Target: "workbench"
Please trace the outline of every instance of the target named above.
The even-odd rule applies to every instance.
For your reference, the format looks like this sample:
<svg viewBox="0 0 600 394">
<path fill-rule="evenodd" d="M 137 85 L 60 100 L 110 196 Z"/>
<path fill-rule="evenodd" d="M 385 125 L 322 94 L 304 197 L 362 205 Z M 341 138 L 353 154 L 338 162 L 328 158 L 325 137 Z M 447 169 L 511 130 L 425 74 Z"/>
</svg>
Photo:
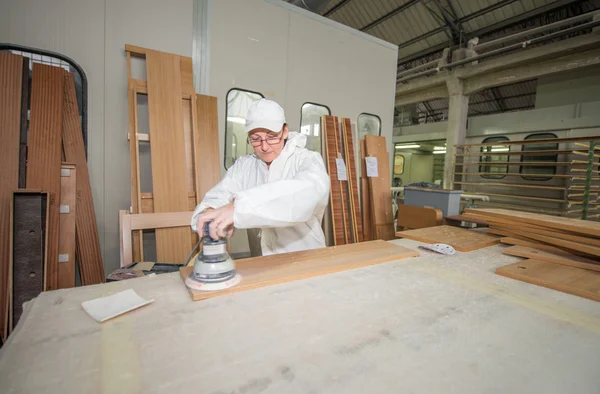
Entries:
<svg viewBox="0 0 600 394">
<path fill-rule="evenodd" d="M 290 393 L 600 393 L 600 303 L 496 275 L 493 269 L 520 260 L 503 254 L 499 245 L 448 257 L 421 249 L 421 256 L 193 302 L 177 273 L 44 293 L 26 305 L 23 318 L 0 352 L 0 385 L 2 394 L 17 393 L 208 393 Z M 81 302 L 131 288 L 143 297 L 156 300 L 151 304 L 99 325 L 81 309 Z M 417 248 L 419 241 L 395 240 L 402 246 Z"/>
</svg>

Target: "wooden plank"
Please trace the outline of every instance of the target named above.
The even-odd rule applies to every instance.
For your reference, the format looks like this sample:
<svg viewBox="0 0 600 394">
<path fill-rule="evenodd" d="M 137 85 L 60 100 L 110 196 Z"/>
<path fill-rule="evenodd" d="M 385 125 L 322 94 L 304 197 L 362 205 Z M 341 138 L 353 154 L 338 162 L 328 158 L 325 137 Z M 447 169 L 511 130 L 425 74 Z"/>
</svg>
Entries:
<svg viewBox="0 0 600 394">
<path fill-rule="evenodd" d="M 548 201 L 560 203 L 564 203 L 567 201 L 563 199 L 550 198 L 540 197 L 534 197 L 519 195 L 507 194 L 495 193 L 481 192 L 477 192 L 469 191 L 465 190 L 465 194 L 492 196 L 511 198 L 522 200 L 543 201 Z"/>
<path fill-rule="evenodd" d="M 62 154 L 61 146 L 62 138 L 65 70 L 61 68 L 42 64 L 34 63 L 32 74 L 31 107 L 30 111 L 31 115 L 28 148 L 27 177 L 27 189 L 40 189 L 48 192 L 49 205 L 48 216 L 47 268 L 45 272 L 46 278 L 44 290 L 56 290 L 58 283 L 58 239 L 60 188 L 60 169 Z"/>
<path fill-rule="evenodd" d="M 466 213 L 464 216 L 481 220 L 485 220 L 489 224 L 495 227 L 503 228 L 510 231 L 515 230 L 521 230 L 525 229 L 529 232 L 536 234 L 572 241 L 594 246 L 600 247 L 600 239 L 592 238 L 578 235 L 570 233 L 568 230 L 564 230 L 558 229 L 550 230 L 542 226 L 528 223 L 516 222 L 500 218 L 492 217 L 488 217 L 481 215 L 475 215 L 471 213 Z"/>
<path fill-rule="evenodd" d="M 499 175 L 506 176 L 526 177 L 551 178 L 558 178 L 575 179 L 579 179 L 583 180 L 586 178 L 581 178 L 581 175 L 575 175 L 553 174 L 555 175 L 549 174 L 539 174 L 517 173 L 503 173 Z M 498 175 L 497 173 L 485 172 L 455 172 L 455 175 Z M 600 180 L 600 177 L 593 177 L 592 180 Z"/>
<path fill-rule="evenodd" d="M 566 167 L 574 165 L 581 165 L 585 163 L 563 162 L 501 162 L 481 162 L 472 162 L 456 163 L 456 167 L 481 166 L 497 166 L 501 165 L 504 166 L 512 166 L 535 167 Z"/>
<path fill-rule="evenodd" d="M 332 215 L 332 220 L 334 240 L 334 245 L 342 245 L 346 243 L 345 240 L 343 216 L 342 208 L 343 204 L 341 190 L 341 183 L 338 179 L 337 174 L 337 166 L 335 160 L 337 156 L 336 129 L 337 131 L 337 118 L 333 116 L 324 115 L 321 120 L 321 129 L 325 138 L 326 153 L 326 161 L 328 173 L 331 181 L 330 194 L 330 207 Z"/>
<path fill-rule="evenodd" d="M 220 181 L 219 148 L 217 98 L 212 96 L 196 95 L 196 111 L 197 121 L 194 127 L 194 158 L 196 165 L 195 169 L 196 173 L 196 193 L 197 203 L 201 202 L 205 194 Z"/>
<path fill-rule="evenodd" d="M 600 139 L 597 137 L 569 137 L 567 138 L 543 139 L 532 140 L 508 141 L 484 143 L 470 144 L 465 144 L 455 145 L 455 147 L 468 147 L 493 146 L 516 145 L 545 144 L 554 143 L 576 142 L 587 141 L 597 141 Z"/>
<path fill-rule="evenodd" d="M 7 52 L 0 52 L 0 196 L 0 337 L 5 340 L 7 334 L 8 298 L 9 257 L 11 248 L 9 238 L 10 230 L 10 209 L 12 198 L 12 192 L 18 188 L 19 178 L 21 120 L 22 105 L 23 57 Z"/>
<path fill-rule="evenodd" d="M 390 175 L 389 164 L 389 156 L 387 152 L 385 137 L 366 135 L 365 139 L 366 155 L 377 158 L 378 170 L 378 176 L 369 178 L 375 233 L 376 238 L 386 240 L 394 239 L 394 222 L 392 204 Z"/>
<path fill-rule="evenodd" d="M 588 255 L 596 256 L 600 257 L 600 247 L 593 246 L 580 243 L 557 238 L 540 235 L 534 233 L 529 231 L 516 230 L 512 230 L 513 233 L 519 236 L 539 241 L 555 246 L 559 247 L 564 248 L 570 251 L 575 251 L 587 254 Z"/>
<path fill-rule="evenodd" d="M 488 152 L 466 153 L 457 153 L 456 156 L 459 157 L 467 157 L 490 156 L 530 156 L 547 155 L 570 154 L 575 153 L 571 150 L 533 150 L 531 151 L 517 151 L 495 152 Z"/>
<path fill-rule="evenodd" d="M 594 271 L 547 262 L 530 259 L 496 269 L 496 273 L 503 276 L 560 291 L 596 301 L 600 301 L 600 273 Z"/>
<path fill-rule="evenodd" d="M 561 249 L 555 247 L 550 245 L 548 245 L 531 240 L 527 240 L 519 238 L 513 237 L 501 237 L 501 243 L 511 245 L 516 245 L 533 248 L 538 250 L 547 251 L 553 253 L 567 253 Z"/>
<path fill-rule="evenodd" d="M 141 192 L 140 179 L 139 137 L 138 128 L 138 106 L 137 101 L 138 85 L 136 80 L 132 80 L 131 75 L 131 53 L 127 51 L 127 59 L 128 87 L 129 129 L 128 135 L 130 155 L 130 171 L 131 193 L 131 209 L 132 213 L 140 213 L 142 208 L 140 196 Z M 144 261 L 143 248 L 143 233 L 137 230 L 133 235 L 133 254 L 135 261 Z M 147 84 L 144 80 L 144 91 L 147 93 Z"/>
<path fill-rule="evenodd" d="M 458 251 L 467 252 L 494 245 L 500 243 L 500 238 L 481 232 L 453 226 L 442 225 L 434 227 L 398 232 L 395 234 L 399 237 L 406 238 L 430 244 L 437 243 L 441 243 L 448 244 Z"/>
<path fill-rule="evenodd" d="M 348 172 L 349 187 L 350 193 L 350 211 L 353 223 L 353 230 L 355 242 L 363 242 L 363 229 L 362 218 L 360 212 L 360 202 L 357 182 L 356 161 L 354 153 L 355 151 L 352 133 L 352 128 L 350 119 L 346 118 L 342 118 L 342 135 L 345 157 L 346 164 Z"/>
<path fill-rule="evenodd" d="M 19 150 L 19 188 L 24 189 L 26 186 L 26 173 L 27 151 L 28 129 L 29 108 L 30 86 L 29 63 L 30 59 L 26 57 L 22 57 L 22 72 L 21 95 L 21 112 L 20 127 Z"/>
<path fill-rule="evenodd" d="M 525 189 L 548 190 L 555 190 L 562 191 L 567 190 L 567 187 L 555 186 L 549 186 L 525 184 L 507 183 L 503 183 L 497 182 L 499 183 L 477 182 L 454 182 L 454 184 L 461 185 L 472 185 L 479 186 L 498 187 L 521 188 Z"/>
<path fill-rule="evenodd" d="M 350 193 L 347 168 L 346 169 L 346 180 L 340 180 L 341 188 L 342 210 L 342 217 L 344 230 L 345 242 L 346 244 L 355 242 L 353 229 L 352 223 L 353 225 L 350 209 Z M 336 158 L 344 160 L 343 148 L 340 124 L 337 117 L 335 119 L 336 154 Z M 347 163 L 345 163 L 346 167 L 347 167 Z"/>
<path fill-rule="evenodd" d="M 365 142 L 363 138 L 360 142 L 361 164 L 361 201 L 362 203 L 361 210 L 363 225 L 363 241 L 369 241 L 374 239 L 373 222 L 373 216 L 369 183 L 366 173 L 366 165 L 365 161 L 366 151 Z"/>
<path fill-rule="evenodd" d="M 529 247 L 519 246 L 511 246 L 503 250 L 503 254 L 514 256 L 549 262 L 552 263 L 565 265 L 585 269 L 596 271 L 600 271 L 600 262 L 588 259 L 564 252 L 558 253 L 554 253 Z"/>
<path fill-rule="evenodd" d="M 182 113 L 181 94 L 181 69 L 179 56 L 153 51 L 146 51 L 146 58 L 150 134 L 154 205 L 155 212 L 175 212 L 186 211 L 188 207 L 185 153 L 185 140 Z M 179 264 L 184 263 L 189 253 L 189 243 L 190 237 L 189 228 L 156 229 L 157 260 L 161 262 Z"/>
<path fill-rule="evenodd" d="M 49 239 L 47 210 L 51 206 L 47 193 L 21 190 L 13 194 L 12 243 L 12 306 L 12 328 L 15 327 L 21 315 L 23 303 L 28 301 L 39 295 L 44 289 L 47 252 L 46 243 Z"/>
<path fill-rule="evenodd" d="M 68 72 L 65 77 L 65 98 L 63 124 L 63 147 L 66 161 L 75 165 L 77 169 L 76 194 L 76 204 L 77 208 L 76 219 L 76 261 L 79 268 L 82 284 L 87 285 L 103 283 L 105 279 L 97 225 L 87 161 L 78 110 L 73 75 Z"/>
<path fill-rule="evenodd" d="M 236 269 L 242 278 L 239 284 L 226 290 L 210 292 L 205 292 L 188 289 L 194 301 L 239 292 L 246 291 L 266 286 L 308 278 L 407 258 L 419 256 L 420 252 L 387 242 L 379 240 L 289 253 L 236 260 Z M 190 266 L 180 269 L 181 278 L 185 279 L 194 268 Z"/>
<path fill-rule="evenodd" d="M 61 166 L 61 186 L 59 232 L 58 288 L 61 289 L 75 287 L 75 266 L 76 244 L 76 178 L 76 166 L 64 162 Z"/>
<path fill-rule="evenodd" d="M 566 230 L 570 231 L 575 234 L 590 236 L 600 238 L 600 223 L 569 218 L 564 218 L 546 215 L 537 214 L 499 209 L 487 209 L 467 208 L 464 212 L 478 215 L 482 215 L 502 218 L 515 221 L 533 224 L 551 229 Z"/>
<path fill-rule="evenodd" d="M 418 229 L 438 226 L 442 225 L 443 217 L 443 212 L 439 209 L 424 207 L 411 206 L 403 204 L 399 204 L 397 214 L 397 223 L 399 228 L 406 229 Z"/>
</svg>

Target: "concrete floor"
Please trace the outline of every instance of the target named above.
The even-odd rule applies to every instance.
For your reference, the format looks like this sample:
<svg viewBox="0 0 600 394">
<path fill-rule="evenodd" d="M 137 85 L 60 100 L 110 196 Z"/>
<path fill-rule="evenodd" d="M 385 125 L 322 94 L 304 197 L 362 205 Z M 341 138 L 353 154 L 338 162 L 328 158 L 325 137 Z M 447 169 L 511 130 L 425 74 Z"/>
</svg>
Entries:
<svg viewBox="0 0 600 394">
<path fill-rule="evenodd" d="M 600 393 L 600 303 L 495 275 L 493 269 L 519 260 L 501 253 L 503 246 L 496 246 L 448 257 L 423 251 L 419 257 L 193 302 L 176 274 L 165 275 L 43 294 L 30 304 L 26 315 L 0 354 L 0 380 L 3 393 L 246 393 Z M 127 288 L 134 288 L 141 296 L 155 299 L 154 304 L 99 325 L 82 311 L 80 302 Z M 392 241 L 415 249 L 420 243 L 408 240 Z"/>
</svg>

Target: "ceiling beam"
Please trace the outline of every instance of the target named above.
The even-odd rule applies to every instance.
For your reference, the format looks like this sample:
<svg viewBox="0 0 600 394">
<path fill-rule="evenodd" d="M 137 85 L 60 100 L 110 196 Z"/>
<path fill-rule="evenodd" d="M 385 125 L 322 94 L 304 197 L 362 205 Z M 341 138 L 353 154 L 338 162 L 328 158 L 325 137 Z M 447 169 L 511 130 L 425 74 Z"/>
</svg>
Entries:
<svg viewBox="0 0 600 394">
<path fill-rule="evenodd" d="M 393 10 L 389 12 L 377 19 L 371 22 L 360 29 L 360 31 L 366 31 L 395 15 L 402 12 L 412 6 L 418 3 L 421 0 L 410 0 Z"/>
<path fill-rule="evenodd" d="M 324 17 L 328 17 L 342 7 L 347 4 L 350 0 L 342 0 L 329 10 L 327 11 L 323 14 Z"/>
<path fill-rule="evenodd" d="M 505 112 L 507 109 L 504 99 L 501 95 L 497 87 L 494 87 L 490 89 L 490 91 L 496 102 L 501 112 Z"/>
</svg>

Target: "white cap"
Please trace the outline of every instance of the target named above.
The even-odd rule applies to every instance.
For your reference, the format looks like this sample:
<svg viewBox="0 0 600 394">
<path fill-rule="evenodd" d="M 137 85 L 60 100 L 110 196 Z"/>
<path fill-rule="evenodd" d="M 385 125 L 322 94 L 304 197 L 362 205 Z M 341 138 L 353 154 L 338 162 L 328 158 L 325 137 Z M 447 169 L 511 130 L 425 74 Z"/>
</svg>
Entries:
<svg viewBox="0 0 600 394">
<path fill-rule="evenodd" d="M 273 101 L 265 99 L 261 99 L 254 102 L 248 109 L 246 117 L 245 129 L 246 133 L 258 128 L 264 128 L 277 133 L 281 131 L 285 122 L 285 118 L 284 111 L 280 105 Z"/>
</svg>

